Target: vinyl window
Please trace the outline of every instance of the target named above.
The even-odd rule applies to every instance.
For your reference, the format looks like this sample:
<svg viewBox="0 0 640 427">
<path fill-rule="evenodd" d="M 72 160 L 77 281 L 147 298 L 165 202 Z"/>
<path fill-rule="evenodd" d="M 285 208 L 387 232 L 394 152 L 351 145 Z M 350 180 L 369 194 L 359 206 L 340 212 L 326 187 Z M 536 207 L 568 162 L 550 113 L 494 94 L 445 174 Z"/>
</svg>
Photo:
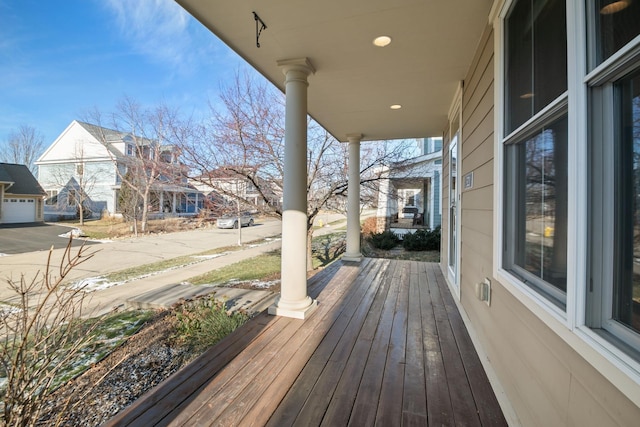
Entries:
<svg viewBox="0 0 640 427">
<path fill-rule="evenodd" d="M 640 36 L 640 4 L 636 2 L 619 2 L 614 8 L 610 2 L 595 1 L 588 11 L 589 69 L 593 71 L 587 76 L 589 111 L 589 132 L 588 147 L 590 175 L 589 188 L 590 202 L 589 215 L 589 280 L 587 294 L 586 324 L 625 351 L 639 358 L 640 354 Z"/>
<path fill-rule="evenodd" d="M 504 157 L 503 268 L 523 284 L 529 287 L 563 311 L 566 307 L 567 275 L 567 110 L 567 43 L 565 2 L 557 0 L 521 0 L 513 3 L 505 21 L 505 59 L 504 140 Z"/>
</svg>

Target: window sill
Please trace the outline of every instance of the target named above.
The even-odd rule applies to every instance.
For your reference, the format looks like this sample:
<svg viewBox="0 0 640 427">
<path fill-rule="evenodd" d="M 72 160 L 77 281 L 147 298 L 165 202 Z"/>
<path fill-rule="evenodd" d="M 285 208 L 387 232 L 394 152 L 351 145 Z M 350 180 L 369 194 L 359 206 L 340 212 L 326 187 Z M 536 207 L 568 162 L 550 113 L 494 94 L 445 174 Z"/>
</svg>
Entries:
<svg viewBox="0 0 640 427">
<path fill-rule="evenodd" d="M 560 325 L 566 329 L 569 329 L 566 312 L 561 309 L 555 304 L 538 293 L 532 288 L 528 286 L 506 270 L 499 268 L 496 277 L 505 288 L 524 305 L 546 324 L 553 329 Z"/>
<path fill-rule="evenodd" d="M 579 326 L 573 331 L 574 343 L 564 339 L 575 351 L 587 361 L 629 399 L 636 405 L 640 407 L 640 357 L 636 350 L 630 348 L 610 333 L 600 329 L 592 329 L 586 326 Z M 623 348 L 629 350 L 624 352 Z"/>
</svg>

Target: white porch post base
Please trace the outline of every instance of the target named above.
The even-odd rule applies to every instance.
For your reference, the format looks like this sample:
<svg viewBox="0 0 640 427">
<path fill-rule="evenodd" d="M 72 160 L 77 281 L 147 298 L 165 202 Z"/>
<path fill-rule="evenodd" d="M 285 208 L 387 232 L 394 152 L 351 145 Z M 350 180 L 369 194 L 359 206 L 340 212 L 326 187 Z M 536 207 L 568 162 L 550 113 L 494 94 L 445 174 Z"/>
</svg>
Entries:
<svg viewBox="0 0 640 427">
<path fill-rule="evenodd" d="M 273 305 L 268 308 L 268 313 L 271 315 L 275 315 L 305 320 L 317 307 L 317 301 L 307 296 L 305 300 L 292 305 L 288 304 L 279 297 Z"/>
<path fill-rule="evenodd" d="M 362 253 L 352 254 L 345 253 L 342 257 L 343 262 L 344 261 L 353 262 L 361 262 L 363 258 Z"/>
</svg>

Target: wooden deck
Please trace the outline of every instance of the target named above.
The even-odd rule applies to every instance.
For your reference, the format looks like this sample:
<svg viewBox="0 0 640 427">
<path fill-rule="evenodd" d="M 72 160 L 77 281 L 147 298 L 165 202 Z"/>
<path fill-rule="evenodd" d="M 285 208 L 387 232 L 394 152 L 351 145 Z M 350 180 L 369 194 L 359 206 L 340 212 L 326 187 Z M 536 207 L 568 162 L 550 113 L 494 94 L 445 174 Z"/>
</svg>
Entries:
<svg viewBox="0 0 640 427">
<path fill-rule="evenodd" d="M 310 279 L 310 294 L 319 300 L 318 309 L 305 321 L 261 314 L 236 331 L 184 369 L 173 375 L 112 420 L 109 425 L 149 426 L 153 425 L 228 426 L 252 425 L 285 426 L 372 426 L 428 425 L 507 426 L 506 422 L 437 264 L 366 258 L 361 264 L 337 263 Z"/>
</svg>

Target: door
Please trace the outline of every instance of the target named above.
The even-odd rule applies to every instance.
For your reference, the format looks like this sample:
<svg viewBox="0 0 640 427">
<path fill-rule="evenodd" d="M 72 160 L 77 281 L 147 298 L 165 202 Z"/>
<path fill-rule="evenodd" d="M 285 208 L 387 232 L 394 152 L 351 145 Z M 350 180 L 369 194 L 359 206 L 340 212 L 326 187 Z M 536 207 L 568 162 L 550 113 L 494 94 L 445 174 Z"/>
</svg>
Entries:
<svg viewBox="0 0 640 427">
<path fill-rule="evenodd" d="M 34 199 L 8 197 L 4 197 L 2 207 L 3 209 L 1 221 L 3 223 L 21 223 L 34 222 L 36 217 L 36 205 Z"/>
</svg>

